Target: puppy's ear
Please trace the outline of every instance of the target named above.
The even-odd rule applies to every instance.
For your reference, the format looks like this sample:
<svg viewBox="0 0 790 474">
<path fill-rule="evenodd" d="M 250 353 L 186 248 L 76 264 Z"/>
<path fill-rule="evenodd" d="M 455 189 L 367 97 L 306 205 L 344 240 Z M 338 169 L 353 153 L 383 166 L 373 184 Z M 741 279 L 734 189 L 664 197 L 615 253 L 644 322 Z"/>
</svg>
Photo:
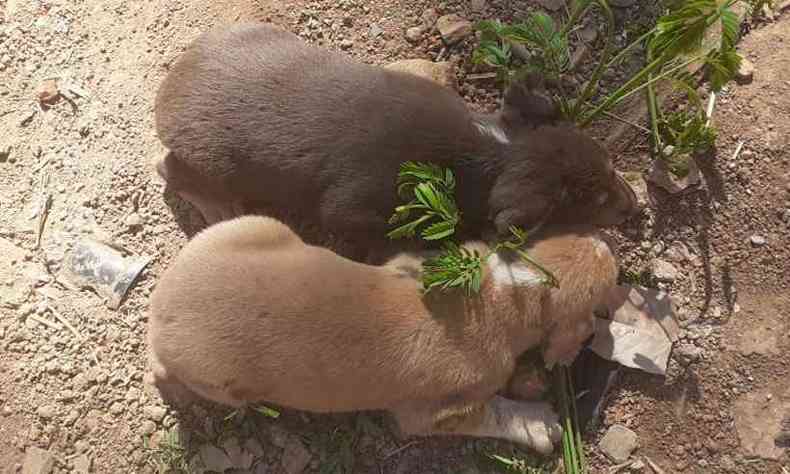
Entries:
<svg viewBox="0 0 790 474">
<path fill-rule="evenodd" d="M 535 127 L 561 119 L 561 111 L 545 88 L 546 80 L 540 73 L 530 72 L 522 77 L 514 80 L 505 92 L 501 116 L 506 125 L 511 128 L 523 126 Z"/>
</svg>

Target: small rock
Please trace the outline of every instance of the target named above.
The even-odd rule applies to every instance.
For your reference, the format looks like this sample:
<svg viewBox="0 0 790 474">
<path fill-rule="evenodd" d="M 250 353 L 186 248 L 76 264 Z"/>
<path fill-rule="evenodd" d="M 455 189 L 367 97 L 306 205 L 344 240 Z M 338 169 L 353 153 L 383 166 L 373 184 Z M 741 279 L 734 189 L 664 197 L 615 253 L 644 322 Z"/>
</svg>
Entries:
<svg viewBox="0 0 790 474">
<path fill-rule="evenodd" d="M 311 455 L 299 438 L 292 436 L 289 439 L 284 449 L 281 462 L 286 474 L 301 474 L 311 461 Z"/>
<path fill-rule="evenodd" d="M 143 413 L 148 419 L 158 423 L 161 422 L 165 415 L 167 410 L 163 407 L 157 406 L 151 405 L 153 406 L 147 406 L 143 408 Z"/>
<path fill-rule="evenodd" d="M 637 200 L 637 205 L 641 210 L 649 206 L 651 200 L 646 181 L 645 180 L 640 172 L 626 172 L 621 175 L 635 193 Z"/>
<path fill-rule="evenodd" d="M 695 345 L 687 343 L 679 344 L 672 350 L 676 360 L 683 365 L 686 366 L 701 359 L 704 350 Z"/>
<path fill-rule="evenodd" d="M 437 10 L 433 8 L 430 8 L 425 10 L 421 16 L 421 20 L 423 25 L 427 28 L 432 28 L 436 23 L 439 17 Z"/>
<path fill-rule="evenodd" d="M 409 42 L 414 43 L 418 42 L 421 38 L 425 30 L 421 27 L 411 27 L 406 30 L 405 35 L 406 38 Z"/>
<path fill-rule="evenodd" d="M 383 29 L 376 24 L 371 24 L 368 31 L 369 36 L 372 40 L 378 37 L 383 33 Z"/>
<path fill-rule="evenodd" d="M 87 456 L 83 454 L 76 457 L 73 462 L 74 463 L 74 467 L 72 472 L 75 474 L 86 474 L 90 473 L 91 467 L 91 459 L 87 457 Z"/>
<path fill-rule="evenodd" d="M 678 275 L 678 270 L 670 263 L 660 259 L 654 259 L 650 265 L 650 269 L 657 281 L 670 283 L 675 281 Z"/>
<path fill-rule="evenodd" d="M 54 455 L 49 451 L 32 446 L 26 449 L 22 469 L 22 474 L 49 474 L 53 469 L 55 461 Z"/>
<path fill-rule="evenodd" d="M 455 76 L 452 65 L 448 62 L 435 62 L 423 59 L 407 59 L 391 63 L 385 66 L 386 69 L 394 70 L 413 74 L 433 81 L 443 86 L 452 88 L 455 87 Z"/>
<path fill-rule="evenodd" d="M 40 103 L 44 105 L 52 105 L 56 103 L 60 98 L 57 80 L 53 79 L 49 79 L 44 81 L 43 81 L 39 87 L 37 95 Z"/>
<path fill-rule="evenodd" d="M 237 438 L 231 437 L 226 440 L 222 446 L 230 461 L 236 469 L 247 470 L 251 468 L 254 461 L 254 456 L 253 454 L 241 449 Z"/>
<path fill-rule="evenodd" d="M 629 470 L 632 472 L 640 472 L 645 469 L 646 465 L 642 460 L 638 459 L 637 459 L 629 466 Z"/>
<path fill-rule="evenodd" d="M 764 246 L 767 242 L 765 238 L 763 236 L 755 234 L 750 237 L 750 241 L 753 246 L 758 247 Z"/>
<path fill-rule="evenodd" d="M 486 0 L 470 0 L 470 10 L 473 12 L 478 13 L 482 13 L 486 8 Z"/>
<path fill-rule="evenodd" d="M 139 229 L 143 224 L 143 220 L 141 216 L 137 213 L 133 212 L 126 217 L 124 222 L 127 228 L 131 230 Z"/>
<path fill-rule="evenodd" d="M 210 444 L 206 444 L 201 447 L 199 451 L 201 459 L 206 470 L 220 473 L 224 473 L 226 470 L 234 468 L 232 463 L 224 451 Z"/>
<path fill-rule="evenodd" d="M 119 402 L 115 402 L 110 406 L 109 411 L 114 415 L 121 415 L 125 410 L 125 406 L 123 403 Z"/>
<path fill-rule="evenodd" d="M 346 50 L 347 50 L 353 47 L 353 41 L 348 39 L 345 39 L 341 41 L 340 44 L 341 49 Z"/>
<path fill-rule="evenodd" d="M 436 23 L 437 28 L 445 44 L 450 45 L 456 44 L 468 36 L 473 33 L 472 23 L 456 14 L 450 14 L 439 17 Z"/>
<path fill-rule="evenodd" d="M 701 174 L 695 160 L 690 155 L 682 155 L 680 156 L 673 156 L 672 160 L 677 164 L 687 168 L 687 173 L 683 176 L 678 176 L 671 170 L 667 159 L 655 159 L 652 164 L 648 176 L 648 180 L 673 194 L 679 193 L 686 190 L 690 187 L 698 185 L 701 181 Z"/>
<path fill-rule="evenodd" d="M 590 24 L 582 28 L 579 32 L 580 38 L 587 43 L 593 43 L 597 39 L 598 33 L 596 26 L 594 24 Z"/>
<path fill-rule="evenodd" d="M 53 405 L 43 405 L 38 408 L 36 412 L 39 417 L 45 420 L 49 420 L 55 416 L 57 412 L 57 407 Z"/>
<path fill-rule="evenodd" d="M 9 158 L 11 154 L 12 148 L 9 144 L 5 146 L 0 146 L 0 163 L 4 163 L 4 162 L 8 161 Z"/>
<path fill-rule="evenodd" d="M 153 434 L 156 430 L 157 426 L 155 422 L 148 420 L 146 420 L 142 422 L 140 430 L 141 434 L 146 436 L 149 435 Z"/>
<path fill-rule="evenodd" d="M 550 11 L 557 11 L 561 9 L 566 4 L 566 0 L 536 0 L 541 6 Z"/>
<path fill-rule="evenodd" d="M 681 263 L 692 259 L 693 256 L 686 245 L 682 242 L 676 241 L 668 248 L 664 254 L 664 257 L 668 260 L 675 263 Z"/>
<path fill-rule="evenodd" d="M 600 441 L 599 446 L 603 453 L 607 455 L 614 463 L 623 463 L 627 461 L 632 453 L 638 446 L 638 439 L 636 433 L 624 426 L 619 424 L 615 424 L 610 427 Z"/>
<path fill-rule="evenodd" d="M 754 71 L 755 69 L 753 64 L 747 58 L 742 58 L 741 62 L 735 76 L 735 79 L 738 84 L 745 85 L 751 83 L 753 80 Z"/>
</svg>

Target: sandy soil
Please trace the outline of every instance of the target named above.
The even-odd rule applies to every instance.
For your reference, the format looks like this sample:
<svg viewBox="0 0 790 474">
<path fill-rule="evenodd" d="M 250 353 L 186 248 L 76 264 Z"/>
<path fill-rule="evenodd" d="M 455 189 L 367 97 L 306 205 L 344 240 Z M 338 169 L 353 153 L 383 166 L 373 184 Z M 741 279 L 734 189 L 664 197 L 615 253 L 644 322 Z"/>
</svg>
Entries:
<svg viewBox="0 0 790 474">
<path fill-rule="evenodd" d="M 209 1 L 0 0 L 0 472 L 14 473 L 41 461 L 53 463 L 52 472 L 168 472 L 209 460 L 217 470 L 264 473 L 458 473 L 497 472 L 485 459 L 490 453 L 528 458 L 529 454 L 503 442 L 458 439 L 398 440 L 379 415 L 317 416 L 288 411 L 276 420 L 255 413 L 237 414 L 205 404 L 180 415 L 169 410 L 146 383 L 145 337 L 147 300 L 159 274 L 202 221 L 188 205 L 164 193 L 150 163 L 164 152 L 152 128 L 154 91 L 176 57 L 197 34 L 223 22 L 251 19 L 272 21 L 367 62 L 382 64 L 401 58 L 449 59 L 456 67 L 460 91 L 473 107 L 490 110 L 499 96 L 494 83 L 467 78 L 474 38 L 447 52 L 434 32 L 409 43 L 403 33 L 430 7 L 476 20 L 496 16 L 506 19 L 542 2 L 483 0 L 432 2 L 427 0 Z M 667 379 L 624 370 L 599 430 L 586 434 L 595 472 L 608 472 L 612 464 L 594 449 L 602 433 L 614 422 L 631 427 L 640 439 L 633 459 L 653 462 L 667 472 L 780 473 L 788 463 L 788 451 L 774 441 L 783 417 L 790 415 L 790 322 L 790 76 L 790 18 L 787 14 L 750 31 L 739 48 L 756 66 L 751 84 L 730 86 L 718 100 L 714 120 L 719 130 L 718 151 L 698 159 L 704 183 L 679 197 L 651 188 L 651 207 L 644 219 L 615 231 L 625 267 L 638 272 L 660 257 L 678 270 L 673 282 L 662 284 L 675 297 L 684 330 Z M 134 254 L 154 258 L 118 311 L 108 309 L 98 294 L 69 285 L 60 275 L 70 244 L 87 234 L 98 234 Z M 593 132 L 610 146 L 619 170 L 645 171 L 650 167 L 644 135 L 632 130 L 610 141 L 611 124 L 602 124 Z M 49 79 L 56 79 L 63 98 L 47 107 L 39 106 L 38 95 Z M 39 210 L 44 196 L 52 197 L 39 248 L 36 243 Z M 617 10 L 622 28 L 641 18 L 639 7 Z M 744 143 L 739 157 L 732 157 L 738 143 Z"/>
</svg>

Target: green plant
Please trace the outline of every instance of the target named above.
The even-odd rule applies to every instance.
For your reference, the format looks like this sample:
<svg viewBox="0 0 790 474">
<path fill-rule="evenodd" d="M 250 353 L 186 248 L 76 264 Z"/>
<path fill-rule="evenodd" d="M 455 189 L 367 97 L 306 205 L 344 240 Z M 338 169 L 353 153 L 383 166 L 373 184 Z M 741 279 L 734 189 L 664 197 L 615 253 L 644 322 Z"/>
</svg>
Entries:
<svg viewBox="0 0 790 474">
<path fill-rule="evenodd" d="M 559 399 L 560 409 L 560 420 L 562 428 L 563 465 L 566 474 L 582 474 L 587 472 L 586 463 L 581 435 L 581 427 L 579 426 L 576 405 L 576 398 L 569 369 L 564 366 L 558 366 L 555 370 L 555 378 L 557 379 L 556 392 Z"/>
<path fill-rule="evenodd" d="M 667 125 L 656 98 L 655 84 L 660 81 L 671 81 L 689 84 L 688 67 L 695 63 L 703 63 L 698 73 L 709 80 L 712 91 L 717 92 L 732 79 L 740 64 L 740 57 L 734 49 L 739 33 L 739 19 L 732 6 L 740 0 L 691 0 L 674 3 L 652 28 L 640 35 L 612 58 L 611 48 L 614 31 L 614 18 L 605 0 L 577 0 L 567 21 L 560 27 L 556 27 L 552 19 L 543 13 L 532 13 L 520 24 L 508 25 L 495 21 L 482 21 L 475 26 L 481 33 L 481 43 L 473 55 L 473 61 L 491 66 L 497 71 L 497 75 L 505 84 L 526 71 L 537 70 L 557 84 L 558 90 L 554 97 L 562 114 L 582 127 L 588 126 L 595 120 L 638 92 L 646 91 L 651 124 L 651 133 L 655 151 L 662 151 L 668 143 L 679 151 L 701 142 L 706 144 L 711 135 L 701 129 L 709 129 L 708 120 L 684 120 L 685 124 L 692 129 L 687 132 L 673 128 L 674 133 L 666 135 Z M 568 34 L 591 8 L 597 8 L 606 17 L 607 33 L 598 64 L 586 85 L 578 95 L 571 97 L 563 88 L 562 76 L 568 69 Z M 596 104 L 589 102 L 597 91 L 603 72 L 619 63 L 638 46 L 646 49 L 646 64 L 619 87 L 608 93 Z M 706 31 L 714 27 L 721 27 L 721 40 L 717 47 L 707 50 L 702 46 Z M 687 94 L 698 101 L 699 97 L 695 87 L 683 87 Z M 526 50 L 527 55 L 514 55 L 513 51 L 519 48 Z M 519 66 L 517 56 L 524 58 Z M 762 0 L 749 0 L 753 4 Z"/>
<path fill-rule="evenodd" d="M 159 442 L 156 447 L 151 447 L 149 438 L 143 438 L 143 448 L 151 453 L 151 457 L 148 462 L 154 470 L 159 474 L 187 473 L 191 471 L 187 457 L 188 450 L 182 443 L 178 432 L 175 428 L 165 432 L 163 437 Z"/>
<path fill-rule="evenodd" d="M 551 273 L 528 255 L 522 248 L 527 243 L 527 233 L 511 225 L 512 239 L 496 243 L 484 256 L 475 250 L 470 250 L 449 239 L 453 234 L 462 217 L 454 199 L 455 180 L 451 171 L 433 164 L 406 162 L 400 168 L 398 180 L 398 194 L 403 197 L 413 194 L 414 198 L 407 204 L 396 207 L 395 212 L 390 219 L 390 224 L 397 224 L 412 219 L 387 234 L 392 239 L 415 236 L 419 228 L 421 237 L 429 241 L 443 241 L 443 251 L 437 256 L 426 260 L 422 266 L 422 279 L 424 291 L 428 292 L 436 288 L 446 291 L 459 287 L 469 295 L 479 292 L 483 277 L 485 261 L 495 253 L 505 250 L 513 251 L 524 261 L 538 269 L 544 276 L 543 281 L 547 286 L 559 287 L 558 281 Z"/>
<path fill-rule="evenodd" d="M 455 183 L 451 170 L 444 170 L 434 164 L 407 162 L 401 165 L 398 180 L 398 194 L 402 197 L 412 194 L 413 198 L 409 203 L 396 207 L 394 214 L 389 220 L 390 224 L 402 223 L 418 214 L 416 218 L 401 225 L 387 234 L 391 238 L 414 237 L 418 229 L 422 227 L 421 237 L 426 240 L 441 240 L 453 235 L 460 220 L 460 214 L 453 198 Z"/>
<path fill-rule="evenodd" d="M 531 466 L 528 460 L 514 457 L 507 457 L 494 454 L 489 456 L 502 471 L 510 473 L 525 474 L 543 474 L 548 472 L 541 467 Z"/>
</svg>

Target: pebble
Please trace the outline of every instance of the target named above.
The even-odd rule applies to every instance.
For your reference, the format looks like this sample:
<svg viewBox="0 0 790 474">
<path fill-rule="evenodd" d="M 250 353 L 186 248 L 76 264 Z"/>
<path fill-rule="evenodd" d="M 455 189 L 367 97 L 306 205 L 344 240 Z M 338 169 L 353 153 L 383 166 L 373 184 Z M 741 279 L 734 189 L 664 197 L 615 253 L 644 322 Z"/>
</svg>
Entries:
<svg viewBox="0 0 790 474">
<path fill-rule="evenodd" d="M 368 34 L 371 39 L 374 39 L 378 37 L 383 34 L 383 29 L 376 24 L 371 24 L 369 28 Z"/>
<path fill-rule="evenodd" d="M 753 64 L 747 58 L 742 58 L 739 68 L 735 75 L 735 79 L 737 83 L 743 85 L 748 84 L 752 82 L 755 69 Z"/>
<path fill-rule="evenodd" d="M 125 410 L 125 406 L 123 403 L 119 402 L 114 402 L 110 407 L 110 412 L 114 415 L 118 415 L 122 414 Z"/>
<path fill-rule="evenodd" d="M 167 410 L 163 407 L 157 406 L 147 406 L 143 408 L 144 415 L 150 420 L 157 422 L 161 422 L 165 415 Z"/>
<path fill-rule="evenodd" d="M 405 35 L 406 38 L 409 42 L 414 43 L 418 42 L 421 38 L 424 32 L 423 27 L 411 27 L 406 30 Z"/>
<path fill-rule="evenodd" d="M 590 24 L 582 28 L 579 32 L 580 38 L 587 43 L 593 43 L 597 38 L 598 32 L 596 27 L 594 24 Z"/>
<path fill-rule="evenodd" d="M 456 14 L 450 14 L 439 17 L 436 23 L 437 28 L 445 44 L 450 45 L 456 44 L 473 33 L 472 23 Z"/>
<path fill-rule="evenodd" d="M 755 234 L 750 237 L 750 241 L 753 246 L 758 247 L 765 245 L 767 242 L 765 238 L 763 236 Z"/>
<path fill-rule="evenodd" d="M 45 420 L 48 420 L 54 417 L 57 412 L 57 408 L 53 405 L 43 405 L 38 408 L 36 412 L 39 417 Z"/>
<path fill-rule="evenodd" d="M 673 354 L 678 362 L 685 366 L 700 360 L 704 350 L 694 344 L 682 343 L 675 346 L 673 350 Z"/>
<path fill-rule="evenodd" d="M 470 0 L 470 10 L 476 13 L 482 13 L 486 8 L 486 0 Z"/>
<path fill-rule="evenodd" d="M 340 46 L 342 50 L 347 50 L 353 47 L 354 44 L 352 40 L 346 39 L 345 39 L 340 42 Z"/>
<path fill-rule="evenodd" d="M 48 79 L 43 81 L 39 87 L 37 95 L 39 102 L 45 105 L 53 105 L 59 100 L 60 96 L 56 79 Z"/>
<path fill-rule="evenodd" d="M 128 229 L 136 229 L 140 228 L 143 224 L 143 218 L 137 213 L 135 212 L 128 215 L 125 219 L 124 223 Z"/>
<path fill-rule="evenodd" d="M 386 69 L 394 70 L 413 74 L 433 81 L 445 87 L 454 87 L 455 81 L 455 75 L 451 63 L 445 61 L 435 62 L 423 59 L 407 59 L 393 62 L 385 66 Z"/>
<path fill-rule="evenodd" d="M 22 474 L 49 474 L 53 469 L 55 461 L 54 455 L 49 451 L 31 446 L 26 449 L 22 469 Z"/>
<path fill-rule="evenodd" d="M 145 435 L 149 435 L 153 434 L 156 430 L 157 426 L 155 422 L 148 420 L 146 420 L 142 422 L 140 430 L 141 434 Z"/>
<path fill-rule="evenodd" d="M 616 423 L 609 428 L 599 443 L 600 450 L 611 459 L 614 463 L 623 463 L 627 461 L 632 453 L 638 446 L 638 439 L 636 433 L 624 426 Z"/>
<path fill-rule="evenodd" d="M 89 474 L 91 467 L 91 459 L 87 457 L 87 456 L 83 454 L 76 457 L 73 461 L 74 467 L 72 472 L 75 474 Z"/>
<path fill-rule="evenodd" d="M 675 281 L 678 275 L 678 271 L 672 264 L 661 259 L 654 259 L 650 265 L 650 269 L 657 281 L 670 283 Z"/>
</svg>

